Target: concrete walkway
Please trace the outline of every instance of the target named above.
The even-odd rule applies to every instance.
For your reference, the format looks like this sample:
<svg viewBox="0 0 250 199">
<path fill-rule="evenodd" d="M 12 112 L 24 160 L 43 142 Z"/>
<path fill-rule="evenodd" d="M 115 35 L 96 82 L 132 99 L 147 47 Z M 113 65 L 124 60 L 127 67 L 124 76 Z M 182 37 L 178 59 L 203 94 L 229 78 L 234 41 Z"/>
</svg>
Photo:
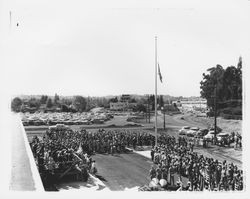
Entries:
<svg viewBox="0 0 250 199">
<path fill-rule="evenodd" d="M 13 118 L 12 127 L 11 125 L 12 130 L 11 143 L 11 175 L 10 184 L 9 186 L 10 190 L 21 191 L 44 191 L 43 186 L 34 161 L 29 144 L 22 125 L 18 116 L 16 114 Z"/>
</svg>

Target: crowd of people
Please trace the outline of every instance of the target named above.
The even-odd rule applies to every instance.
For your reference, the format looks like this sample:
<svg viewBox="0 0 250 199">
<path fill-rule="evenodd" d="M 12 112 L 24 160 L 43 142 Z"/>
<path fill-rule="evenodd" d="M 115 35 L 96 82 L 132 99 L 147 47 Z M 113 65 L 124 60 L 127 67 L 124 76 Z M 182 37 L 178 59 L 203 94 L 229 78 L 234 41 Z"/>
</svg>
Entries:
<svg viewBox="0 0 250 199">
<path fill-rule="evenodd" d="M 243 190 L 243 171 L 238 168 L 237 166 L 232 163 L 228 164 L 227 160 L 221 162 L 213 158 L 208 158 L 198 154 L 193 151 L 193 145 L 188 143 L 185 138 L 183 138 L 176 140 L 175 137 L 167 135 L 161 135 L 158 140 L 159 145 L 154 147 L 151 152 L 151 156 L 152 160 L 155 164 L 151 168 L 149 173 L 151 180 L 160 186 L 160 181 L 164 180 L 166 183 L 162 185 L 166 188 L 172 186 L 179 190 L 199 191 L 206 190 L 220 191 L 222 190 L 226 191 L 231 190 Z M 184 185 L 183 180 L 185 177 L 188 181 L 187 185 Z M 175 183 L 174 177 L 177 176 L 179 180 Z"/>
<path fill-rule="evenodd" d="M 233 133 L 235 145 L 234 146 L 235 149 L 240 148 L 242 148 L 242 136 L 237 132 L 235 133 L 234 131 Z"/>
<path fill-rule="evenodd" d="M 150 170 L 149 174 L 151 179 L 157 184 L 167 189 L 173 187 L 179 190 L 199 191 L 200 190 L 243 190 L 243 171 L 233 164 L 228 164 L 228 161 L 221 162 L 215 159 L 205 157 L 194 152 L 194 144 L 185 138 L 181 137 L 176 138 L 172 136 L 163 134 L 158 136 L 158 145 L 154 147 L 155 141 L 155 137 L 149 133 L 138 130 L 130 130 L 124 129 L 114 130 L 109 130 L 99 129 L 98 131 L 92 132 L 83 129 L 79 130 L 63 129 L 48 129 L 42 138 L 35 137 L 31 140 L 30 145 L 41 175 L 42 179 L 50 183 L 54 183 L 53 178 L 57 173 L 60 179 L 67 170 L 75 170 L 78 175 L 76 175 L 77 180 L 87 181 L 89 173 L 95 174 L 97 170 L 95 162 L 90 156 L 96 153 L 104 153 L 113 155 L 115 153 L 122 153 L 126 152 L 128 147 L 136 148 L 139 146 L 152 146 L 151 157 L 154 164 Z M 183 179 L 188 180 L 188 184 L 184 186 Z M 176 175 L 179 179 L 176 183 Z"/>
<path fill-rule="evenodd" d="M 117 130 L 108 130 L 100 129 L 96 132 L 89 132 L 84 129 L 80 131 L 81 138 L 81 142 L 80 142 L 83 149 L 85 151 L 89 154 L 98 153 L 106 153 L 110 154 L 119 153 L 123 153 L 127 151 L 127 147 L 131 148 L 131 147 L 135 149 L 138 146 L 150 146 L 154 144 L 154 140 L 155 138 L 151 134 L 144 132 L 132 130 L 123 130 L 125 129 Z"/>
<path fill-rule="evenodd" d="M 37 164 L 39 172 L 45 186 L 47 185 L 49 186 L 54 183 L 56 179 L 61 178 L 67 173 L 66 171 L 74 170 L 76 180 L 88 181 L 87 180 L 89 176 L 89 172 L 93 170 L 94 160 L 85 152 L 79 147 L 80 142 L 80 138 L 78 135 L 78 133 L 71 130 L 64 130 L 55 129 L 51 130 L 47 130 L 45 134 L 42 139 L 35 136 L 31 140 L 30 144 L 32 152 Z"/>
<path fill-rule="evenodd" d="M 77 170 L 80 175 L 77 175 L 76 179 L 86 181 L 88 177 L 88 171 L 94 174 L 98 171 L 95 166 L 95 162 L 90 156 L 96 153 L 105 153 L 113 155 L 115 153 L 123 153 L 127 151 L 127 147 L 131 147 L 135 148 L 138 146 L 152 145 L 154 142 L 154 137 L 148 133 L 128 130 L 108 130 L 100 129 L 96 132 L 92 132 L 82 129 L 78 131 L 74 131 L 70 129 L 48 129 L 42 138 L 38 138 L 37 136 L 33 137 L 30 143 L 31 148 L 36 161 L 37 161 L 38 168 L 43 180 L 53 183 L 53 176 L 58 173 L 62 173 L 69 168 Z"/>
<path fill-rule="evenodd" d="M 192 137 L 184 136 L 187 142 L 187 143 L 191 143 L 194 146 L 201 146 L 204 148 L 206 148 L 210 146 L 211 145 L 218 145 L 224 147 L 229 147 L 229 148 L 233 146 L 235 150 L 236 149 L 242 149 L 242 136 L 237 132 L 232 132 L 228 135 L 230 136 L 221 137 L 220 141 L 218 138 L 217 138 L 213 136 L 211 139 L 206 139 L 202 136 L 196 136 Z M 178 139 L 182 139 L 182 136 L 179 136 Z"/>
</svg>

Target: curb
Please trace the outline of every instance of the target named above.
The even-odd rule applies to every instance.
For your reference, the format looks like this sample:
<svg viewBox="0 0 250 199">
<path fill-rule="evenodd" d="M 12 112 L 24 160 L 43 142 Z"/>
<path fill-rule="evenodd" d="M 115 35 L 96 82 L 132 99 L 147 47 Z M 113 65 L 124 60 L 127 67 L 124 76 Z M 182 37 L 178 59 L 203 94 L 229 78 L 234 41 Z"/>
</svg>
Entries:
<svg viewBox="0 0 250 199">
<path fill-rule="evenodd" d="M 101 180 L 90 173 L 89 174 L 90 178 L 92 178 L 97 185 L 98 187 L 100 185 L 106 187 L 104 188 L 108 188 Z"/>
<path fill-rule="evenodd" d="M 29 159 L 29 162 L 33 178 L 35 185 L 35 187 L 36 191 L 40 191 L 41 192 L 45 191 L 43 186 L 41 178 L 36 165 L 28 140 L 27 135 L 26 135 L 24 127 L 20 118 L 20 115 L 18 119 L 19 120 L 19 124 L 21 127 L 22 135 L 24 140 L 25 146 L 26 151 Z"/>
</svg>

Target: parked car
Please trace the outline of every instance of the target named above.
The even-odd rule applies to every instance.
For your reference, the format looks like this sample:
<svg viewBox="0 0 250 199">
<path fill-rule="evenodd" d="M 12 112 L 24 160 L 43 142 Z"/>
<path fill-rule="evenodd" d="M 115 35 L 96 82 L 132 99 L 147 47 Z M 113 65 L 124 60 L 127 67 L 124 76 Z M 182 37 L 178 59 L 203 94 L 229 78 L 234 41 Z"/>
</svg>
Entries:
<svg viewBox="0 0 250 199">
<path fill-rule="evenodd" d="M 217 144 L 221 146 L 228 145 L 229 144 L 229 140 L 228 139 L 230 135 L 231 134 L 224 132 L 222 132 L 218 134 L 217 137 Z"/>
<path fill-rule="evenodd" d="M 179 131 L 179 135 L 186 135 L 187 131 L 191 128 L 189 126 L 186 126 L 182 127 Z"/>
<path fill-rule="evenodd" d="M 59 129 L 64 130 L 65 129 L 69 129 L 69 126 L 62 124 L 57 124 L 54 126 L 50 126 L 49 128 L 50 130 L 55 129 Z"/>
<path fill-rule="evenodd" d="M 191 127 L 193 128 L 189 128 L 191 129 L 187 131 L 186 135 L 189 137 L 194 137 L 198 131 L 200 129 L 197 127 Z"/>
<path fill-rule="evenodd" d="M 208 141 L 212 141 L 212 139 L 213 139 L 215 134 L 214 130 L 210 130 L 203 138 Z"/>
<path fill-rule="evenodd" d="M 94 124 L 103 124 L 104 122 L 104 120 L 100 119 L 95 119 L 97 118 L 93 119 L 90 121 Z"/>
<path fill-rule="evenodd" d="M 217 133 L 223 132 L 222 131 L 222 129 L 221 128 L 217 126 L 216 129 Z M 214 127 L 213 127 L 208 130 L 210 131 L 214 131 Z"/>
<path fill-rule="evenodd" d="M 196 134 L 196 135 L 198 138 L 202 138 L 210 131 L 208 129 L 200 129 Z"/>
<path fill-rule="evenodd" d="M 81 123 L 85 125 L 90 125 L 91 123 L 91 122 L 87 120 L 83 120 Z"/>
</svg>

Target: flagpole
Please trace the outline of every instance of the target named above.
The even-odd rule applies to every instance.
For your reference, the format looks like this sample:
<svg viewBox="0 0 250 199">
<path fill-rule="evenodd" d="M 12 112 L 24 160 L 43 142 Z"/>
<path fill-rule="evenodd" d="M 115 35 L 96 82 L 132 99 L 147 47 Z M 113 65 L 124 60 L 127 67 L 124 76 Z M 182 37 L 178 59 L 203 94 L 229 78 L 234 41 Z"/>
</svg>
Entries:
<svg viewBox="0 0 250 199">
<path fill-rule="evenodd" d="M 157 36 L 155 36 L 155 146 L 157 146 Z"/>
<path fill-rule="evenodd" d="M 9 28 L 9 32 L 11 32 L 12 20 L 12 14 L 10 10 L 9 13 L 9 18 L 10 16 L 9 20 L 10 18 Z"/>
</svg>

